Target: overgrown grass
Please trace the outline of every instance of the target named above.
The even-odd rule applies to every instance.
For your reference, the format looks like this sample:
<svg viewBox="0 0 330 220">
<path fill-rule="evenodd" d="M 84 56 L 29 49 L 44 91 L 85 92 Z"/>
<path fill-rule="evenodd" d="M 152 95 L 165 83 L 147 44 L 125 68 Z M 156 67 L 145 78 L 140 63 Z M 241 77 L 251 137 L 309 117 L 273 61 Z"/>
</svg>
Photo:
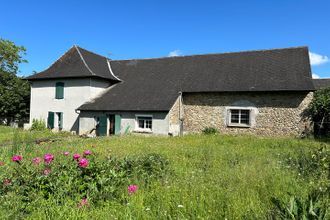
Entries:
<svg viewBox="0 0 330 220">
<path fill-rule="evenodd" d="M 327 177 L 320 179 L 303 175 L 291 164 L 287 163 L 288 158 L 298 158 L 322 147 L 330 149 L 329 143 L 318 142 L 311 139 L 277 138 L 266 138 L 251 136 L 195 135 L 190 135 L 182 137 L 151 137 L 135 136 L 109 137 L 90 139 L 84 139 L 74 136 L 44 132 L 23 132 L 0 126 L 0 161 L 4 161 L 6 165 L 0 168 L 0 180 L 12 164 L 10 157 L 12 151 L 22 154 L 26 159 L 50 153 L 57 155 L 65 151 L 73 153 L 89 149 L 101 156 L 99 159 L 114 156 L 118 158 L 131 157 L 138 157 L 151 153 L 158 154 L 168 158 L 170 169 L 174 172 L 164 181 L 154 181 L 144 188 L 142 184 L 137 193 L 129 197 L 125 203 L 114 200 L 105 201 L 100 205 L 92 205 L 87 208 L 77 208 L 78 199 L 67 199 L 64 203 L 51 198 L 45 199 L 38 197 L 32 202 L 25 205 L 30 212 L 19 217 L 34 219 L 75 219 L 79 218 L 106 219 L 222 219 L 270 219 L 281 218 L 274 202 L 274 198 L 282 202 L 284 206 L 289 203 L 293 196 L 308 200 L 310 193 L 318 187 L 319 181 L 328 181 Z M 0 215 L 1 219 L 18 217 L 9 214 L 22 210 L 22 202 L 16 195 L 11 195 L 10 199 L 0 198 Z M 41 137 L 58 139 L 54 142 L 35 144 L 33 140 Z M 330 209 L 328 204 L 326 218 L 330 217 Z M 329 196 L 324 200 L 329 202 Z"/>
</svg>

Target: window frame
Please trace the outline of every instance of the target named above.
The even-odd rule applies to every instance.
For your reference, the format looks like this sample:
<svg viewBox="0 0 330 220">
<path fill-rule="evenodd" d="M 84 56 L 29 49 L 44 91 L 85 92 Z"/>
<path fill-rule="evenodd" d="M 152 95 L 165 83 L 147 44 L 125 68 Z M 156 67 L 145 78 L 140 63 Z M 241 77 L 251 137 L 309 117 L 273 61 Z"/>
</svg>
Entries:
<svg viewBox="0 0 330 220">
<path fill-rule="evenodd" d="M 64 93 L 65 83 L 63 82 L 56 82 L 55 85 L 55 99 L 58 100 L 64 99 Z M 61 93 L 60 91 L 61 88 Z"/>
<path fill-rule="evenodd" d="M 135 115 L 135 131 L 138 132 L 152 133 L 153 129 L 153 116 L 151 115 L 142 115 L 138 114 L 140 115 Z M 139 125 L 139 118 L 143 118 L 141 117 L 146 118 L 150 118 L 151 122 L 151 128 L 146 128 L 146 123 L 147 119 L 144 119 L 144 128 L 141 128 Z"/>
<path fill-rule="evenodd" d="M 252 110 L 251 108 L 241 107 L 228 107 L 227 110 L 227 126 L 230 127 L 237 127 L 250 128 L 252 125 Z M 248 123 L 242 123 L 241 121 L 242 111 L 249 111 L 248 117 L 249 117 Z M 232 122 L 232 111 L 234 110 L 238 111 L 238 123 Z"/>
</svg>

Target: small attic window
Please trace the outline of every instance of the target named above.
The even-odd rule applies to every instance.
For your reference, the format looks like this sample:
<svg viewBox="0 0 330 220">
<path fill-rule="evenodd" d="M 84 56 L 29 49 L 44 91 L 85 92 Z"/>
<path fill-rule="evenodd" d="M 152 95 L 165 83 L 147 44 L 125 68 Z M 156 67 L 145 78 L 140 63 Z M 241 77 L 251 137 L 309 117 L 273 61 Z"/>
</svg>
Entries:
<svg viewBox="0 0 330 220">
<path fill-rule="evenodd" d="M 55 88 L 56 86 L 55 95 L 55 99 L 63 99 L 64 97 L 64 83 L 62 82 L 57 82 Z"/>
</svg>

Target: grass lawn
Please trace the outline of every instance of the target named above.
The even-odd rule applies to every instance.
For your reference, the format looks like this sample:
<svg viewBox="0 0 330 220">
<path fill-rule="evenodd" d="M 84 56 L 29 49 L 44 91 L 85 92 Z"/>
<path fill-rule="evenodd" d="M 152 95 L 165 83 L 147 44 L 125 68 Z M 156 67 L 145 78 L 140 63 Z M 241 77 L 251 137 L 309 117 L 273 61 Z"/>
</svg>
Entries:
<svg viewBox="0 0 330 220">
<path fill-rule="evenodd" d="M 317 190 L 326 194 L 321 203 L 327 207 L 322 210 L 328 212 L 322 217 L 330 219 L 329 190 L 329 167 L 319 168 L 327 163 L 318 164 L 318 160 L 313 160 L 315 152 L 322 147 L 329 153 L 330 149 L 330 143 L 325 141 L 321 142 L 310 139 L 278 138 L 266 138 L 251 136 L 191 135 L 180 137 L 157 137 L 131 136 L 85 139 L 63 133 L 59 134 L 53 134 L 49 132 L 27 132 L 0 126 L 0 158 L 5 164 L 0 167 L 0 182 L 20 167 L 10 160 L 13 154 L 19 154 L 23 156 L 23 161 L 30 161 L 35 157 L 50 153 L 55 156 L 54 161 L 63 161 L 62 152 L 79 153 L 90 149 L 98 161 L 113 157 L 119 160 L 128 157 L 132 158 L 154 153 L 168 159 L 170 172 L 164 177 L 154 180 L 147 184 L 139 182 L 139 178 L 130 180 L 140 188 L 132 195 L 127 195 L 126 187 L 119 189 L 121 199 L 110 199 L 81 208 L 76 207 L 81 198 L 69 198 L 62 200 L 54 197 L 44 198 L 37 193 L 34 200 L 26 200 L 12 192 L 7 194 L 5 190 L 0 191 L 0 218 L 57 219 L 170 219 L 278 219 L 285 218 L 284 209 L 292 210 L 293 201 L 297 201 L 296 206 L 308 210 L 310 206 L 311 193 Z M 37 144 L 33 140 L 48 137 L 56 141 Z M 317 176 L 316 169 L 323 169 Z M 329 161 L 329 157 L 320 159 Z"/>
</svg>

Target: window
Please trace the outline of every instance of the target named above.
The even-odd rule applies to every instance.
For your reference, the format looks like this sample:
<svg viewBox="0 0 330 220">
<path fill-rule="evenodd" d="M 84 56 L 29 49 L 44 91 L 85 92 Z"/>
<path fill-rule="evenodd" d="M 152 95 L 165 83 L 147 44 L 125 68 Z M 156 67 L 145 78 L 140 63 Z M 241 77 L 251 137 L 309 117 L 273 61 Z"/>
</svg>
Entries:
<svg viewBox="0 0 330 220">
<path fill-rule="evenodd" d="M 230 109 L 230 115 L 229 122 L 229 126 L 242 126 L 246 127 L 250 126 L 250 110 L 248 109 Z"/>
<path fill-rule="evenodd" d="M 137 120 L 138 130 L 143 131 L 150 131 L 148 132 L 152 131 L 152 117 L 150 116 L 137 116 Z"/>
<path fill-rule="evenodd" d="M 56 85 L 55 95 L 55 99 L 63 99 L 64 97 L 64 83 L 62 82 L 57 82 Z"/>
</svg>

